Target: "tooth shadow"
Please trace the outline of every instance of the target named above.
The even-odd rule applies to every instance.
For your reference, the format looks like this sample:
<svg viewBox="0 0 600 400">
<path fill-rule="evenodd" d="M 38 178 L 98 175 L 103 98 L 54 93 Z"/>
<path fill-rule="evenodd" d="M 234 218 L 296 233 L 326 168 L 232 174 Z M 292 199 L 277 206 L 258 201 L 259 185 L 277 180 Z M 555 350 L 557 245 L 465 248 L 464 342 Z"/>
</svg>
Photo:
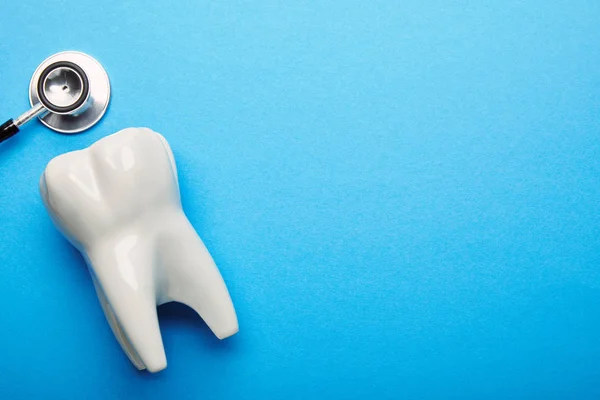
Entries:
<svg viewBox="0 0 600 400">
<path fill-rule="evenodd" d="M 158 307 L 158 316 L 161 327 L 161 331 L 168 331 L 170 327 L 181 326 L 180 322 L 184 321 L 187 328 L 192 329 L 197 336 L 200 344 L 210 352 L 223 353 L 227 353 L 235 351 L 235 341 L 230 338 L 223 340 L 218 339 L 198 314 L 192 309 L 185 304 L 174 302 L 169 302 Z"/>
</svg>

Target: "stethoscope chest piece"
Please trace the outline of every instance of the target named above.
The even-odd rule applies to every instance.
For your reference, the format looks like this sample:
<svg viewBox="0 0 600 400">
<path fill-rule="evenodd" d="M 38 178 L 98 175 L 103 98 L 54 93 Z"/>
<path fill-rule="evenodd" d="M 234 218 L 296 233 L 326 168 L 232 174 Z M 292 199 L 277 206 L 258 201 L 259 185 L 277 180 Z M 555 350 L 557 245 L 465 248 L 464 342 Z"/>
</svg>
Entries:
<svg viewBox="0 0 600 400">
<path fill-rule="evenodd" d="M 110 98 L 110 82 L 107 73 L 98 61 L 86 54 L 74 51 L 65 51 L 54 55 L 46 59 L 35 71 L 29 84 L 29 97 L 32 107 L 41 106 L 50 111 L 39 116 L 40 121 L 49 128 L 62 133 L 71 134 L 86 130 L 100 120 L 107 110 Z"/>
<path fill-rule="evenodd" d="M 67 134 L 74 134 L 85 130 L 91 127 L 100 120 L 107 110 L 110 99 L 110 82 L 107 74 L 103 67 L 93 58 L 83 53 L 74 51 L 66 51 L 54 55 L 46 59 L 35 71 L 29 84 L 29 97 L 32 108 L 15 119 L 10 119 L 0 125 L 0 143 L 18 133 L 23 125 L 37 117 L 45 125 L 55 131 Z"/>
</svg>

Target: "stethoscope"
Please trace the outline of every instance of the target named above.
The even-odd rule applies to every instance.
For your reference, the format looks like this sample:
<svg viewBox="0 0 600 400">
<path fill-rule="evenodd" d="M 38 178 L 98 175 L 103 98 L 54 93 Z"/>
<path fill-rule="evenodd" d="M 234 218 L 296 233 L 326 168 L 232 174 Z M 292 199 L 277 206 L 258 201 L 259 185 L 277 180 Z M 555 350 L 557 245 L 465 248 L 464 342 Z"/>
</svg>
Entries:
<svg viewBox="0 0 600 400">
<path fill-rule="evenodd" d="M 69 134 L 81 132 L 91 127 L 99 121 L 106 112 L 110 98 L 110 84 L 108 76 L 104 69 L 95 59 L 84 53 L 72 51 L 66 51 L 51 56 L 42 62 L 31 78 L 29 89 L 29 97 L 32 108 L 15 119 L 10 119 L 0 126 L 0 142 L 5 140 L 15 135 L 23 125 L 37 117 L 46 126 L 58 132 Z"/>
</svg>

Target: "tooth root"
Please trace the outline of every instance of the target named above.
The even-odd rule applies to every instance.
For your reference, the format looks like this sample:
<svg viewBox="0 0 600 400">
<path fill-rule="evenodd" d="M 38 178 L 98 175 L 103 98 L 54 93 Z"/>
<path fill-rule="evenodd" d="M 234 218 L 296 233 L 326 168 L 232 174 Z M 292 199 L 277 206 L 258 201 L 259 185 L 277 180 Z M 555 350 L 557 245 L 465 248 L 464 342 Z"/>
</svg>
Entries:
<svg viewBox="0 0 600 400">
<path fill-rule="evenodd" d="M 227 288 L 211 256 L 199 237 L 183 213 L 177 218 L 173 218 L 169 226 L 161 236 L 159 248 L 166 276 L 161 304 L 170 301 L 176 301 L 187 305 L 195 310 L 219 339 L 228 337 L 238 332 L 238 323 L 235 311 Z"/>
<path fill-rule="evenodd" d="M 115 315 L 103 291 L 92 272 L 92 278 L 97 295 L 110 327 L 126 355 L 138 370 L 147 369 L 139 357 L 139 356 L 127 338 Z"/>
<path fill-rule="evenodd" d="M 158 322 L 154 287 L 152 273 L 153 269 L 150 249 L 149 245 L 138 243 L 140 239 L 137 235 L 126 235 L 118 239 L 113 243 L 109 243 L 88 255 L 89 268 L 94 271 L 97 282 L 99 297 L 107 318 L 117 339 L 128 356 L 138 369 L 146 368 L 149 372 L 157 372 L 165 368 L 167 364 Z"/>
</svg>

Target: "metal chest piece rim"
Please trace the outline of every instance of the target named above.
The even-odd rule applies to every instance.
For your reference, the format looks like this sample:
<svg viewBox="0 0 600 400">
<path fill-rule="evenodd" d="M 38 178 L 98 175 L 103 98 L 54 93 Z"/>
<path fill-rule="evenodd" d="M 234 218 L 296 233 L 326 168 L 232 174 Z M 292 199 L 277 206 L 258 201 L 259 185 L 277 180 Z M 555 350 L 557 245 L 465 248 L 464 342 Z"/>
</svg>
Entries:
<svg viewBox="0 0 600 400">
<path fill-rule="evenodd" d="M 89 85 L 89 93 L 84 104 L 73 114 L 50 112 L 42 114 L 39 119 L 42 123 L 51 129 L 61 133 L 74 134 L 88 129 L 100 120 L 107 110 L 110 99 L 110 83 L 108 75 L 99 62 L 87 54 L 75 51 L 66 51 L 52 55 L 42 62 L 35 71 L 31 79 L 29 87 L 29 98 L 31 106 L 34 107 L 40 104 L 40 96 L 38 92 L 44 86 L 40 79 L 49 66 L 59 63 L 74 64 L 80 68 Z"/>
</svg>

